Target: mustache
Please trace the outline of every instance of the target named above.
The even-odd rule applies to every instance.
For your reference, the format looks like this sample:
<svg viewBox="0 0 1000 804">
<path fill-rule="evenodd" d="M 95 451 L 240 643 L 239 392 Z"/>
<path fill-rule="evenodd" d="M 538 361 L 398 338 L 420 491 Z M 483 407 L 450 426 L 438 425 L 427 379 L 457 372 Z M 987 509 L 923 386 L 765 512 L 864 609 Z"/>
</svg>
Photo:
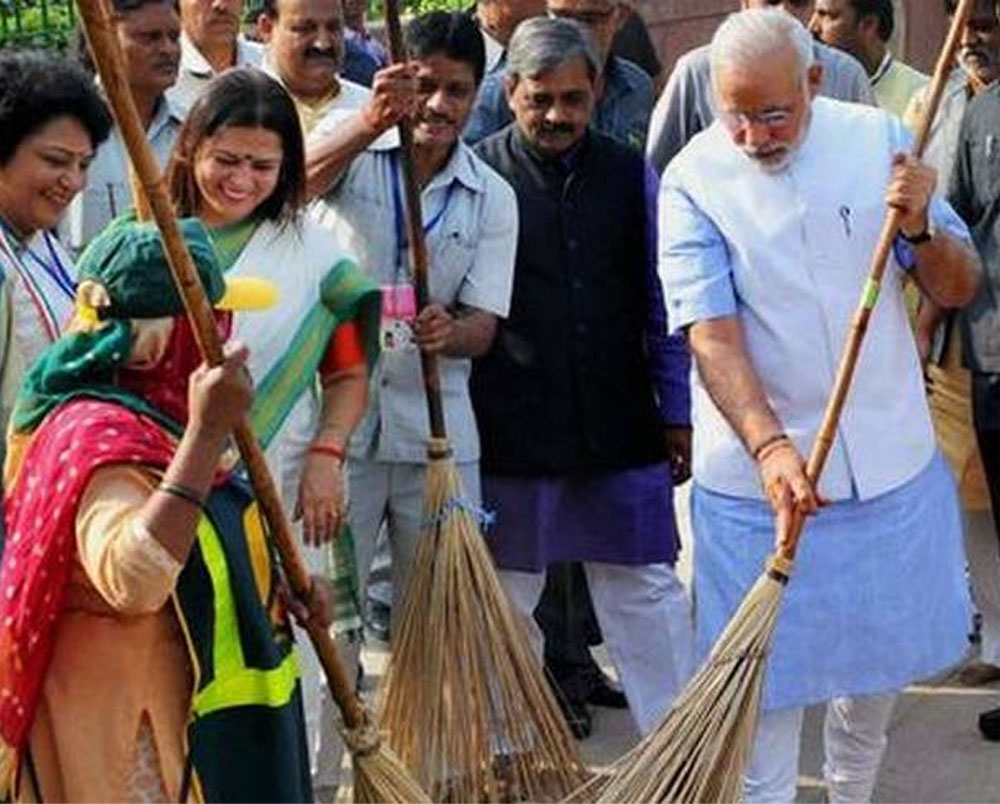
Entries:
<svg viewBox="0 0 1000 804">
<path fill-rule="evenodd" d="M 306 60 L 322 60 L 336 62 L 338 55 L 336 50 L 332 49 L 325 49 L 310 47 L 305 51 L 304 56 Z"/>
<path fill-rule="evenodd" d="M 420 121 L 432 124 L 436 124 L 455 125 L 455 121 L 446 115 L 430 111 L 426 111 L 420 115 Z"/>
<path fill-rule="evenodd" d="M 574 127 L 568 123 L 555 123 L 543 122 L 540 127 L 540 132 L 547 134 L 565 134 L 569 135 L 574 133 Z"/>
<path fill-rule="evenodd" d="M 959 47 L 959 58 L 964 59 L 971 57 L 977 57 L 984 61 L 993 61 L 992 57 L 986 50 L 979 47 Z"/>
<path fill-rule="evenodd" d="M 772 146 L 768 147 L 755 148 L 751 147 L 745 147 L 741 150 L 748 156 L 755 159 L 768 159 L 772 157 L 784 155 L 790 150 L 787 146 Z"/>
</svg>

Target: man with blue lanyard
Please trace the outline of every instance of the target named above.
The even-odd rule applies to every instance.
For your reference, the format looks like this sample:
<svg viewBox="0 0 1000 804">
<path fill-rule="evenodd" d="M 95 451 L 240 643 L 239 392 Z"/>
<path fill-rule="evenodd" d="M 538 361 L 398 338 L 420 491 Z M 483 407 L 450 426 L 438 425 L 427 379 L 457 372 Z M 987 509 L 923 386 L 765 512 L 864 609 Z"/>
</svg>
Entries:
<svg viewBox="0 0 1000 804">
<path fill-rule="evenodd" d="M 508 313 L 517 236 L 517 211 L 513 190 L 459 140 L 483 74 L 485 57 L 481 34 L 467 14 L 436 12 L 411 20 L 404 35 L 417 85 L 399 73 L 392 82 L 376 79 L 373 105 L 329 134 L 329 142 L 316 144 L 334 166 L 347 166 L 319 198 L 317 216 L 382 286 L 381 354 L 372 374 L 370 405 L 351 442 L 348 453 L 349 523 L 356 541 L 358 574 L 363 585 L 369 575 L 380 527 L 387 524 L 397 602 L 404 594 L 421 530 L 429 429 L 419 351 L 439 355 L 446 425 L 467 500 L 479 504 L 479 440 L 468 389 L 472 357 L 485 353 L 492 341 L 499 319 Z M 407 239 L 399 149 L 364 150 L 409 109 L 413 109 L 416 174 L 422 188 L 423 226 L 429 251 L 430 304 L 417 315 Z M 359 648 L 354 644 L 345 651 L 356 662 Z M 314 172 L 310 184 L 318 188 Z"/>
</svg>

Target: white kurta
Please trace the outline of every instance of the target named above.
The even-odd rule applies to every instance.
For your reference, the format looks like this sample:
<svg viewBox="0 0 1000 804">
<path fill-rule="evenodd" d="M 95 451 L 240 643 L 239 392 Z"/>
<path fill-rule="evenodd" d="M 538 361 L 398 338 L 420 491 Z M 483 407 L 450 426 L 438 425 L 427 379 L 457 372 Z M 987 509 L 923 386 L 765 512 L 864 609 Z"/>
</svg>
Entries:
<svg viewBox="0 0 1000 804">
<path fill-rule="evenodd" d="M 6 429 L 7 420 L 23 376 L 47 346 L 58 337 L 73 314 L 76 271 L 73 261 L 50 232 L 36 232 L 27 244 L 20 244 L 0 223 L 0 333 L 0 391 L 3 401 L 0 407 L 0 425 Z"/>
<path fill-rule="evenodd" d="M 953 481 L 935 448 L 918 358 L 902 298 L 902 265 L 913 257 L 897 247 L 895 264 L 889 266 L 819 490 L 834 502 L 809 521 L 779 620 L 765 682 L 764 705 L 769 709 L 801 706 L 839 696 L 888 692 L 958 661 L 964 648 L 968 609 L 959 515 Z M 815 437 L 883 219 L 885 193 L 893 153 L 906 150 L 908 138 L 900 122 L 880 110 L 816 98 L 808 135 L 787 169 L 774 175 L 763 171 L 737 149 L 718 122 L 693 140 L 667 168 L 662 184 L 660 266 L 671 326 L 678 329 L 707 319 L 735 315 L 744 332 L 748 354 L 774 411 L 802 454 L 808 454 Z M 774 541 L 774 523 L 753 462 L 693 369 L 694 477 L 692 520 L 697 543 L 695 575 L 699 649 L 706 652 L 760 572 Z M 931 213 L 933 225 L 969 242 L 965 227 L 945 203 L 936 198 Z"/>
<path fill-rule="evenodd" d="M 772 407 L 801 453 L 807 454 L 814 441 L 883 219 L 885 194 L 894 153 L 907 150 L 909 135 L 898 120 L 877 109 L 820 98 L 813 100 L 813 117 L 807 137 L 787 170 L 773 175 L 758 168 L 734 146 L 719 122 L 692 140 L 665 172 L 661 190 L 660 275 L 664 285 L 671 328 L 677 330 L 707 318 L 736 314 L 742 326 L 749 355 Z M 902 295 L 903 270 L 895 259 L 887 270 L 834 445 L 819 486 L 828 499 L 871 498 L 898 487 L 925 469 L 934 451 L 934 437 L 924 392 L 922 374 Z M 692 380 L 693 425 L 701 437 L 694 442 L 694 478 L 706 488 L 736 497 L 763 498 L 753 462 L 693 371 Z M 970 242 L 966 227 L 945 202 L 936 197 L 931 213 L 934 226 Z"/>
</svg>

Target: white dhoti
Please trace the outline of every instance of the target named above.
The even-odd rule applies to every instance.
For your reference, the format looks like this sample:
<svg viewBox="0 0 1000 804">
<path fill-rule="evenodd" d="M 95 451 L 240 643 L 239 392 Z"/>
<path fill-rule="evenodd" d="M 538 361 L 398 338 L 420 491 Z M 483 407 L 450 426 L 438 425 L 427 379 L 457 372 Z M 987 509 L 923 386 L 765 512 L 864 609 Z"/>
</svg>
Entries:
<svg viewBox="0 0 1000 804">
<path fill-rule="evenodd" d="M 871 800 L 879 766 L 887 744 L 886 732 L 897 695 L 893 692 L 875 695 L 836 698 L 827 705 L 824 726 L 824 745 L 825 757 L 823 772 L 830 802 L 866 802 Z M 767 802 L 791 802 L 795 800 L 800 744 L 804 707 L 762 712 L 758 725 L 744 791 L 745 802 L 756 804 Z"/>
</svg>

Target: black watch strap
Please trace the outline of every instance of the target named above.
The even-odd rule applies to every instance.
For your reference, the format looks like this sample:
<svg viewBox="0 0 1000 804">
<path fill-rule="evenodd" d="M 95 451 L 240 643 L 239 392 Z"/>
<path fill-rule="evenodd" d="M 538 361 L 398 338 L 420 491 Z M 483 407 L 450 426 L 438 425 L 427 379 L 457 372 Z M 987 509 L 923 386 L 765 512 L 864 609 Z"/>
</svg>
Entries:
<svg viewBox="0 0 1000 804">
<path fill-rule="evenodd" d="M 900 228 L 899 235 L 904 241 L 913 246 L 919 245 L 927 242 L 931 240 L 933 236 L 928 225 L 920 232 L 914 235 L 908 235 Z"/>
</svg>

